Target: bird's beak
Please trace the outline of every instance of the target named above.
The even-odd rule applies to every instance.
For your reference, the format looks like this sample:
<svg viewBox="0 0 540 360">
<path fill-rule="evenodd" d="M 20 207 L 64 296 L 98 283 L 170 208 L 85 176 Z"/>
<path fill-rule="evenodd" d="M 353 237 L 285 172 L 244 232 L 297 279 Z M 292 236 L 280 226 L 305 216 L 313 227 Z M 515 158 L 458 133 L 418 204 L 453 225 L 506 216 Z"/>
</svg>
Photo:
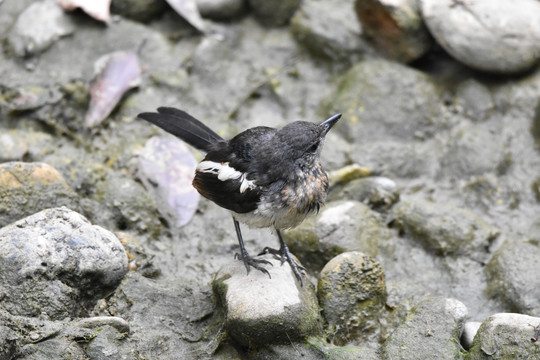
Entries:
<svg viewBox="0 0 540 360">
<path fill-rule="evenodd" d="M 341 117 L 342 114 L 338 114 L 334 115 L 325 121 L 320 124 L 319 126 L 323 128 L 322 132 L 324 136 L 333 126 L 334 126 Z"/>
</svg>

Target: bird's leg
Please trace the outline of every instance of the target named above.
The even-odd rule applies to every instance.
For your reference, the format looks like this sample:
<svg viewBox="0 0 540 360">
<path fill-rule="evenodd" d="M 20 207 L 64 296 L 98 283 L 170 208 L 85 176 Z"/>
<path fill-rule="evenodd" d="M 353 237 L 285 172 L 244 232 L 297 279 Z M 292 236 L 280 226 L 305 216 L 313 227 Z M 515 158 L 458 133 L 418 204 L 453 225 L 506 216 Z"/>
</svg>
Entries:
<svg viewBox="0 0 540 360">
<path fill-rule="evenodd" d="M 306 268 L 296 262 L 292 256 L 280 230 L 276 228 L 276 230 L 279 240 L 280 244 L 280 248 L 278 250 L 267 247 L 265 247 L 259 255 L 267 254 L 268 253 L 279 256 L 281 260 L 282 266 L 285 261 L 288 262 L 295 276 L 299 281 L 301 286 L 303 286 L 303 282 L 302 277 L 300 271 L 306 271 Z"/>
<path fill-rule="evenodd" d="M 243 240 L 240 229 L 240 225 L 238 221 L 233 218 L 234 223 L 237 236 L 240 247 L 240 254 L 236 253 L 234 258 L 238 258 L 243 261 L 246 268 L 248 275 L 250 271 L 250 266 L 266 274 L 271 278 L 269 272 L 263 267 L 258 264 L 268 264 L 272 265 L 272 263 L 266 260 L 259 259 L 255 259 L 250 256 L 245 248 Z"/>
</svg>

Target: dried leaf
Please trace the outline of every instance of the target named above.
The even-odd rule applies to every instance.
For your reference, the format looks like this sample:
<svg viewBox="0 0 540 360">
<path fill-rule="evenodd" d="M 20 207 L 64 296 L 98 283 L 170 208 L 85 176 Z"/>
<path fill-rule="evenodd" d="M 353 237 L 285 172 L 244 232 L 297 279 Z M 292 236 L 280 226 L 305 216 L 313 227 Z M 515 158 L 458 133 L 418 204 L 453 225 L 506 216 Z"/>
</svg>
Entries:
<svg viewBox="0 0 540 360">
<path fill-rule="evenodd" d="M 57 2 L 64 10 L 71 11 L 75 10 L 76 8 L 80 8 L 86 13 L 95 19 L 107 23 L 109 23 L 111 19 L 110 16 L 110 8 L 111 0 L 57 0 Z"/>
<path fill-rule="evenodd" d="M 110 114 L 121 98 L 124 93 L 130 89 L 136 87 L 140 84 L 140 79 L 141 69 L 139 65 L 137 55 L 132 52 L 117 51 L 103 56 L 95 62 L 94 77 L 90 83 L 89 90 L 91 98 L 89 108 L 86 115 L 85 124 L 89 128 L 100 124 Z"/>
<path fill-rule="evenodd" d="M 193 155 L 182 141 L 170 135 L 158 135 L 149 139 L 141 152 L 139 158 L 139 177 L 145 187 L 156 201 L 158 209 L 163 216 L 172 223 L 178 226 L 183 226 L 191 220 L 197 208 L 200 196 L 191 184 L 194 177 L 197 162 Z"/>
<path fill-rule="evenodd" d="M 202 33 L 205 33 L 206 27 L 204 22 L 199 12 L 196 0 L 166 0 L 169 5 L 183 18 L 191 25 L 196 29 Z"/>
</svg>

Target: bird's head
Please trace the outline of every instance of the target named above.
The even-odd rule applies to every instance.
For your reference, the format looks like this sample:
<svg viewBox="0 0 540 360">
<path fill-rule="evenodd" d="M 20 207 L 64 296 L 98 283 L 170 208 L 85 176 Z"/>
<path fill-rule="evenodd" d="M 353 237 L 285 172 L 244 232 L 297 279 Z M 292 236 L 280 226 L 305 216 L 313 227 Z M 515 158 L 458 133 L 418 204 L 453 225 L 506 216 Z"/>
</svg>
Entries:
<svg viewBox="0 0 540 360">
<path fill-rule="evenodd" d="M 313 166 L 318 162 L 322 148 L 324 143 L 325 137 L 328 132 L 337 122 L 340 118 L 342 114 L 336 114 L 325 121 L 319 124 L 303 121 L 298 121 L 291 123 L 280 129 L 276 135 L 276 139 L 284 155 L 294 163 L 295 169 L 304 170 Z"/>
</svg>

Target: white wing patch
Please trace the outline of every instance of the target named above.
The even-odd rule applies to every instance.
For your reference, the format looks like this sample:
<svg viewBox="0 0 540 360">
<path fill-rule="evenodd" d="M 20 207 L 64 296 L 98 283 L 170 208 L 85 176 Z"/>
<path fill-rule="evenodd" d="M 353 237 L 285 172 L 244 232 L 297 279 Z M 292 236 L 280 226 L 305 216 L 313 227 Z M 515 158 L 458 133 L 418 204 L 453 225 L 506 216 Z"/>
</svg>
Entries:
<svg viewBox="0 0 540 360">
<path fill-rule="evenodd" d="M 229 167 L 229 162 L 220 163 L 212 161 L 202 161 L 197 165 L 197 170 L 202 172 L 215 174 L 220 181 L 224 181 L 233 180 L 240 181 L 240 193 L 244 193 L 248 189 L 252 189 L 257 188 L 253 180 L 249 180 L 246 178 L 246 174 L 239 171 L 230 166 Z"/>
</svg>

